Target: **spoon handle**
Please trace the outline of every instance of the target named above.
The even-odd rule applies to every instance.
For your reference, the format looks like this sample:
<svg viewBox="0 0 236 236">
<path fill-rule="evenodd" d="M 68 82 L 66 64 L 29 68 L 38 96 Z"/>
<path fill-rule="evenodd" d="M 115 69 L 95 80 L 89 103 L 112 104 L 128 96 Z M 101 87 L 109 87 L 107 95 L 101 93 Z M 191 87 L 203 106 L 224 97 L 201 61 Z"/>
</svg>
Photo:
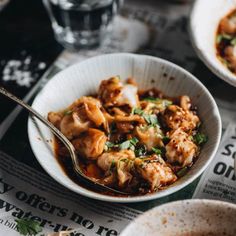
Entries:
<svg viewBox="0 0 236 236">
<path fill-rule="evenodd" d="M 28 110 L 29 113 L 33 115 L 37 118 L 48 127 L 49 127 L 52 132 L 59 138 L 68 149 L 72 158 L 73 163 L 74 162 L 76 168 L 78 164 L 79 165 L 75 154 L 73 145 L 71 143 L 56 127 L 41 115 L 30 106 L 20 99 L 14 95 L 12 94 L 4 88 L 0 86 L 0 93 L 18 104 L 27 110 Z"/>
<path fill-rule="evenodd" d="M 126 193 L 117 190 L 109 187 L 97 182 L 92 181 L 89 177 L 86 176 L 80 168 L 79 162 L 76 155 L 74 147 L 70 141 L 51 123 L 36 111 L 30 106 L 20 99 L 14 95 L 12 94 L 4 88 L 0 86 L 0 94 L 4 95 L 6 97 L 15 102 L 24 108 L 31 114 L 35 116 L 37 118 L 49 128 L 63 143 L 66 146 L 70 153 L 71 159 L 72 157 L 73 167 L 78 176 L 82 177 L 84 181 L 87 180 L 87 183 L 91 184 L 91 183 L 101 189 L 109 190 L 120 194 L 125 194 L 126 196 Z"/>
</svg>

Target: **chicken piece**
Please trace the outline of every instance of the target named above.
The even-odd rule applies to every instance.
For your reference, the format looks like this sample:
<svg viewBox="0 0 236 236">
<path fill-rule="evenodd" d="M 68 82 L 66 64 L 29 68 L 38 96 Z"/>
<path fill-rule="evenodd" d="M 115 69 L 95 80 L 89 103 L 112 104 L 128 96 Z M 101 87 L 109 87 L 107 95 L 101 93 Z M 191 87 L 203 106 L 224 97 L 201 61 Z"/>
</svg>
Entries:
<svg viewBox="0 0 236 236">
<path fill-rule="evenodd" d="M 195 115 L 192 111 L 188 110 L 186 110 L 176 105 L 170 105 L 165 111 L 164 116 L 164 120 L 168 127 L 175 130 L 181 127 L 184 131 L 194 130 L 200 123 L 200 121 L 197 115 Z"/>
<path fill-rule="evenodd" d="M 55 127 L 59 129 L 60 128 L 60 124 L 63 117 L 63 114 L 60 112 L 49 112 L 48 115 L 48 119 Z"/>
<path fill-rule="evenodd" d="M 135 155 L 133 151 L 129 150 L 122 150 L 118 152 L 108 152 L 104 153 L 98 158 L 97 163 L 100 168 L 104 171 L 106 172 L 106 176 L 114 175 L 115 170 L 117 174 L 117 178 L 119 187 L 124 187 L 125 184 L 130 182 L 132 179 L 132 174 L 130 173 L 133 165 L 133 160 L 135 159 Z"/>
<path fill-rule="evenodd" d="M 132 84 L 125 84 L 122 89 L 121 92 L 120 96 L 117 101 L 118 103 L 118 105 L 128 105 L 132 108 L 133 107 L 138 107 L 139 105 L 138 95 L 137 94 L 138 90 L 137 86 L 136 86 Z"/>
<path fill-rule="evenodd" d="M 236 33 L 236 16 L 234 15 L 235 16 L 227 17 L 223 18 L 220 23 L 220 27 L 221 31 L 222 31 L 227 34 L 232 34 Z"/>
<path fill-rule="evenodd" d="M 127 116 L 117 115 L 114 117 L 114 121 L 117 122 L 136 122 L 141 124 L 145 124 L 146 123 L 144 119 L 144 118 L 139 115 L 131 115 Z"/>
<path fill-rule="evenodd" d="M 110 124 L 114 121 L 114 117 L 110 114 L 104 109 L 103 112 L 103 114 L 108 123 L 109 124 Z"/>
<path fill-rule="evenodd" d="M 137 171 L 141 176 L 141 177 L 149 183 L 151 191 L 157 190 L 159 187 L 167 185 L 172 183 L 176 181 L 177 179 L 176 175 L 175 175 L 171 169 L 172 168 L 169 168 L 161 157 L 154 154 L 153 155 L 146 158 L 141 158 L 143 159 L 136 158 L 135 163 L 135 167 Z"/>
<path fill-rule="evenodd" d="M 127 122 L 117 122 L 116 125 L 117 130 L 119 130 L 119 132 L 123 134 L 127 133 L 131 133 L 134 129 L 134 125 L 131 124 L 133 123 Z"/>
<path fill-rule="evenodd" d="M 153 147 L 161 147 L 163 146 L 162 137 L 163 139 L 163 134 L 159 126 L 158 125 L 154 126 L 149 126 L 145 125 L 145 126 L 142 125 L 137 127 L 136 126 L 135 133 L 138 138 L 140 142 L 146 146 L 148 151 L 151 151 Z"/>
<path fill-rule="evenodd" d="M 83 134 L 80 138 L 73 140 L 72 143 L 78 153 L 79 154 L 91 160 L 95 160 L 103 153 L 106 141 L 107 141 L 107 137 L 106 137 L 105 133 L 97 129 L 91 128 L 89 128 L 87 132 Z"/>
<path fill-rule="evenodd" d="M 184 109 L 185 110 L 190 110 L 191 106 L 191 101 L 189 97 L 190 96 L 183 95 L 185 96 L 181 96 L 180 99 L 180 107 Z"/>
<path fill-rule="evenodd" d="M 172 104 L 172 101 L 166 99 L 162 99 L 156 98 L 156 99 L 145 101 L 145 100 L 140 102 L 140 104 L 142 108 L 143 111 L 148 114 L 157 114 L 165 110 L 166 108 L 167 107 Z"/>
<path fill-rule="evenodd" d="M 73 113 L 64 116 L 61 121 L 59 127 L 60 131 L 70 140 L 74 139 L 72 138 L 77 138 L 81 133 L 85 131 L 91 126 L 91 122 L 89 121 L 85 121 L 79 116 L 77 112 L 71 112 Z"/>
<path fill-rule="evenodd" d="M 166 107 L 162 107 L 152 102 L 142 101 L 140 103 L 142 110 L 146 113 L 144 114 L 149 114 L 149 115 L 153 114 L 157 114 L 164 110 L 165 108 Z"/>
<path fill-rule="evenodd" d="M 236 72 L 236 46 L 227 46 L 224 51 L 225 55 L 225 58 L 229 63 L 228 67 L 233 71 Z"/>
<path fill-rule="evenodd" d="M 183 167 L 187 166 L 192 164 L 194 157 L 196 157 L 198 153 L 198 148 L 195 143 L 191 140 L 191 136 L 190 136 L 181 129 L 177 129 L 177 130 L 170 132 L 169 137 L 170 137 L 170 141 L 169 142 L 166 146 L 166 154 L 167 162 L 172 163 L 177 163 Z"/>
<path fill-rule="evenodd" d="M 140 105 L 143 111 L 147 114 L 156 114 L 160 111 L 158 109 L 156 112 L 156 105 L 153 103 L 146 101 L 142 101 L 141 100 Z"/>
<path fill-rule="evenodd" d="M 99 127 L 102 125 L 108 132 L 109 128 L 108 123 L 108 119 L 112 120 L 108 113 L 102 111 L 102 106 L 99 100 L 92 97 L 86 97 L 84 96 L 76 101 L 66 109 L 66 111 L 57 113 L 51 112 L 48 115 L 48 120 L 51 122 L 70 140 L 76 138 L 83 132 L 87 130 L 91 127 Z"/>
<path fill-rule="evenodd" d="M 116 115 L 123 116 L 127 116 L 128 115 L 127 112 L 123 111 L 121 108 L 117 107 L 113 107 L 111 110 L 114 114 L 115 117 Z"/>
<path fill-rule="evenodd" d="M 113 115 L 112 118 L 113 116 L 113 121 L 118 122 L 136 122 L 144 124 L 146 123 L 144 119 L 144 118 L 139 115 L 135 114 L 130 114 L 130 112 L 126 112 L 120 108 L 118 107 L 113 107 L 113 108 L 109 110 L 111 111 Z"/>
<path fill-rule="evenodd" d="M 97 99 L 96 98 L 83 96 L 71 105 L 69 109 L 74 110 L 78 112 L 78 114 L 84 114 L 82 115 L 87 117 L 85 119 L 92 121 L 95 125 L 97 127 L 103 125 L 106 130 L 108 129 L 108 123 L 106 119 L 106 115 L 103 113 L 102 108 L 101 102 Z"/>
<path fill-rule="evenodd" d="M 120 106 L 127 105 L 131 107 L 138 107 L 139 105 L 139 101 L 137 93 L 138 91 L 138 87 L 129 81 L 126 81 L 129 83 L 124 84 L 121 82 L 119 77 L 113 77 L 109 79 L 101 82 L 98 93 L 99 97 L 102 101 L 105 107 Z"/>
</svg>

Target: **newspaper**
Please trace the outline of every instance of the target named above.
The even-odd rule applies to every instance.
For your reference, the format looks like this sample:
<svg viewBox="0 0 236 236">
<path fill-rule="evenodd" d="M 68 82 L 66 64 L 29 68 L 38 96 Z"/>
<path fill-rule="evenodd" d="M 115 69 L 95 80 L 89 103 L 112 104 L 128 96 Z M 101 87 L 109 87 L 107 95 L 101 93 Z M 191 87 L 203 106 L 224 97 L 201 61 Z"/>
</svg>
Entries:
<svg viewBox="0 0 236 236">
<path fill-rule="evenodd" d="M 220 148 L 209 168 L 202 176 L 195 191 L 196 182 L 178 192 L 157 201 L 139 203 L 140 209 L 147 210 L 153 207 L 170 201 L 191 198 L 194 191 L 193 198 L 202 198 L 219 199 L 236 203 L 236 192 L 235 177 L 233 169 L 233 163 L 236 156 L 236 124 L 232 123 L 227 129 L 228 122 L 234 122 L 236 117 L 236 95 L 235 90 L 215 77 L 200 61 L 194 52 L 189 40 L 187 28 L 190 5 L 175 7 L 171 5 L 168 9 L 160 3 L 155 9 L 154 5 L 146 4 L 146 1 L 138 1 L 127 1 L 128 4 L 124 11 L 126 17 L 117 17 L 115 23 L 115 29 L 110 41 L 106 42 L 102 47 L 95 50 L 82 50 L 78 53 L 72 53 L 65 50 L 45 75 L 31 90 L 24 98 L 27 103 L 45 84 L 56 73 L 74 63 L 99 54 L 115 52 L 132 52 L 146 54 L 163 58 L 178 64 L 196 75 L 207 87 L 212 93 L 219 107 L 223 122 L 223 128 L 226 129 Z M 82 197 L 64 188 L 48 176 L 15 159 L 23 160 L 28 164 L 34 157 L 29 151 L 28 139 L 24 136 L 25 130 L 17 133 L 16 128 L 24 127 L 24 122 L 20 120 L 19 115 L 21 108 L 17 107 L 0 125 L 1 150 L 0 155 L 0 235 L 14 236 L 19 234 L 16 230 L 15 219 L 26 217 L 39 221 L 43 228 L 42 234 L 71 229 L 76 229 L 70 236 L 97 235 L 106 236 L 119 235 L 126 225 L 142 212 L 122 205 L 104 203 Z M 14 137 L 14 148 L 20 149 L 20 145 L 24 145 L 28 155 L 24 158 L 25 152 L 24 148 L 15 152 L 10 146 Z M 16 132 L 21 143 L 16 140 Z"/>
<path fill-rule="evenodd" d="M 73 229 L 77 229 L 77 236 L 91 236 L 95 235 L 106 236 L 113 236 L 118 235 L 125 226 L 141 212 L 121 205 L 105 203 L 85 198 L 66 189 L 47 176 L 19 162 L 0 151 L 0 235 L 14 236 L 19 234 L 16 229 L 16 224 L 15 219 L 26 218 L 38 221 L 43 228 L 43 234 Z M 72 232 L 71 236 L 76 235 Z"/>
<path fill-rule="evenodd" d="M 222 200 L 230 202 L 236 203 L 236 179 L 234 167 L 234 161 L 236 157 L 236 124 L 229 124 L 225 132 L 217 154 L 207 170 L 203 174 L 199 183 L 194 193 L 193 198 L 212 199 Z"/>
</svg>

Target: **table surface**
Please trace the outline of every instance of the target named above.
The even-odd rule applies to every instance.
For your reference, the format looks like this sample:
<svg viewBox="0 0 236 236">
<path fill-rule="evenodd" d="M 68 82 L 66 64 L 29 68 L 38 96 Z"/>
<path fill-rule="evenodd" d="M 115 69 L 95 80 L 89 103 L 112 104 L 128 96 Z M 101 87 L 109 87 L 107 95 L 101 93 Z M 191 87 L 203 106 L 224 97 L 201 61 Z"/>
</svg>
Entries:
<svg viewBox="0 0 236 236">
<path fill-rule="evenodd" d="M 18 96 L 22 98 L 26 97 L 34 86 L 49 67 L 62 51 L 63 49 L 54 39 L 49 19 L 40 0 L 12 0 L 0 13 L 0 73 L 2 73 L 0 84 L 8 89 Z M 185 68 L 191 72 L 203 82 L 216 99 L 224 119 L 224 127 L 230 120 L 235 118 L 236 113 L 229 104 L 236 104 L 236 89 L 230 86 L 211 73 L 202 62 L 198 59 L 191 46 L 187 32 L 188 16 L 191 4 L 172 4 L 171 1 L 146 1 L 128 0 L 123 10 L 124 15 L 145 21 L 148 24 L 155 29 L 163 28 L 162 34 L 157 35 L 158 40 L 141 49 L 138 53 L 147 54 L 164 58 L 174 62 Z M 1 96 L 0 103 L 1 110 L 0 115 L 0 150 L 12 156 L 18 160 L 44 173 L 44 171 L 36 160 L 30 147 L 27 134 L 27 120 L 28 116 L 27 112 L 21 111 L 19 115 L 14 119 L 11 112 L 16 106 Z M 128 204 L 128 206 L 143 210 L 147 210 L 154 206 L 171 201 L 191 198 L 198 180 L 196 180 L 190 185 L 178 192 L 167 197 L 143 203 L 135 204 Z M 18 79 L 9 80 L 6 73 L 15 73 L 14 67 L 11 72 L 6 72 L 10 62 L 10 66 L 16 62 L 21 62 L 19 70 L 30 73 L 32 79 L 28 86 L 22 86 Z M 174 44 L 178 44 L 182 51 L 177 52 L 172 50 L 177 48 Z M 172 19 L 171 24 L 167 24 L 166 15 Z M 1 130 L 4 130 L 4 135 L 1 136 Z M 172 34 L 177 34 L 176 39 Z M 166 42 L 163 47 L 159 46 Z M 9 125 L 9 129 L 5 128 Z M 230 115 L 225 116 L 226 113 Z"/>
</svg>

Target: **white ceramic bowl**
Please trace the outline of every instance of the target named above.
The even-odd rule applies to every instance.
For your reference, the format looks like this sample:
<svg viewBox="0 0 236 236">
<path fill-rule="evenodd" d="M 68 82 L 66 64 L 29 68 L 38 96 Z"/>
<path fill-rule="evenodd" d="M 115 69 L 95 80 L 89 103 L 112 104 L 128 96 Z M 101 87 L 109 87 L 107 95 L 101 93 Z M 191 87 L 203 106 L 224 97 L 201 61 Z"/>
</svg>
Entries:
<svg viewBox="0 0 236 236">
<path fill-rule="evenodd" d="M 217 57 L 216 54 L 215 39 L 217 30 L 220 20 L 232 10 L 236 8 L 236 0 L 215 0 L 211 1 L 201 0 L 196 0 L 191 13 L 190 18 L 190 26 L 189 28 L 191 40 L 196 52 L 200 58 L 211 71 L 216 74 L 216 75 L 230 84 L 236 87 L 236 75 L 229 71 L 220 61 Z"/>
<path fill-rule="evenodd" d="M 206 200 L 184 200 L 165 204 L 146 212 L 140 216 L 134 221 L 122 232 L 120 236 L 128 236 L 132 235 L 139 236 L 211 236 L 215 235 L 220 236 L 236 236 L 236 224 L 232 223 L 232 221 L 236 216 L 236 205 L 220 201 Z"/>
<path fill-rule="evenodd" d="M 172 96 L 177 96 L 185 94 L 189 95 L 192 99 L 193 103 L 198 107 L 200 117 L 203 122 L 204 132 L 208 135 L 209 140 L 203 148 L 199 158 L 188 173 L 188 174 L 167 189 L 145 196 L 129 197 L 115 197 L 102 195 L 86 189 L 79 186 L 67 177 L 55 159 L 52 149 L 52 144 L 43 140 L 49 140 L 53 138 L 52 133 L 42 124 L 38 121 L 36 126 L 29 118 L 28 127 L 28 131 L 30 143 L 34 153 L 39 162 L 45 170 L 57 181 L 73 191 L 88 197 L 106 201 L 119 202 L 135 202 L 148 200 L 163 197 L 179 190 L 189 184 L 201 174 L 206 168 L 214 156 L 218 147 L 221 135 L 221 122 L 218 109 L 214 100 L 206 88 L 192 75 L 183 69 L 167 61 L 153 57 L 129 54 L 109 54 L 92 58 L 78 64 L 72 66 L 61 72 L 49 81 L 44 88 L 35 99 L 32 106 L 40 113 L 46 117 L 49 111 L 56 111 L 65 108 L 78 98 L 84 95 L 92 94 L 96 92 L 101 81 L 115 75 L 120 75 L 123 80 L 131 76 L 136 79 L 140 88 L 145 89 L 152 87 L 157 87 L 167 95 Z"/>
</svg>

